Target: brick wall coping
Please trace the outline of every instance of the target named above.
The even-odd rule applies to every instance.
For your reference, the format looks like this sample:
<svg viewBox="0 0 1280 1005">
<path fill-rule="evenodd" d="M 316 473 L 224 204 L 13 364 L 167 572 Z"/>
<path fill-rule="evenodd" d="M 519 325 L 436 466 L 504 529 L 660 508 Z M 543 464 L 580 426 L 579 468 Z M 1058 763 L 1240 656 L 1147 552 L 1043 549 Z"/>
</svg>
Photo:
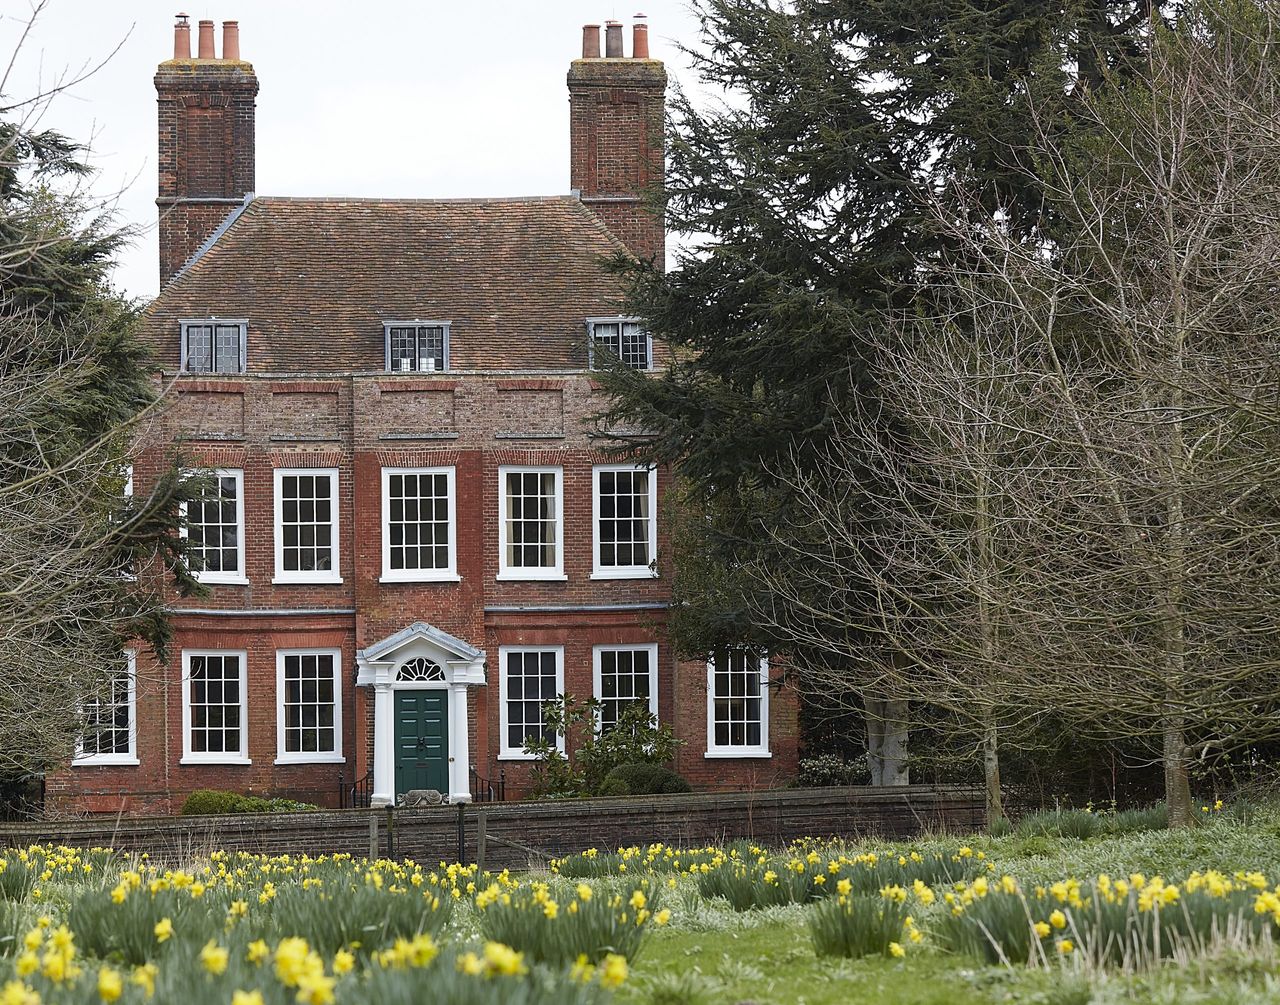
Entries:
<svg viewBox="0 0 1280 1005">
<path fill-rule="evenodd" d="M 562 856 L 591 847 L 606 849 L 657 842 L 686 847 L 746 839 L 777 846 L 801 837 L 913 837 L 926 830 L 975 830 L 981 825 L 984 802 L 980 790 L 965 786 L 901 786 L 763 790 L 735 793 L 700 793 L 573 800 L 470 804 L 463 808 L 465 853 L 469 860 L 475 856 L 476 818 L 484 812 L 489 835 Z M 49 842 L 74 846 L 109 846 L 173 862 L 202 857 L 217 848 L 272 854 L 368 853 L 371 816 L 379 822 L 379 854 L 386 853 L 386 809 L 321 811 L 312 813 L 169 817 L 115 817 L 0 824 L 0 846 L 16 847 Z M 392 810 L 395 855 L 428 862 L 458 858 L 458 806 L 439 806 Z M 488 848 L 487 864 L 497 867 L 527 868 L 531 857 L 516 849 L 495 844 Z"/>
</svg>

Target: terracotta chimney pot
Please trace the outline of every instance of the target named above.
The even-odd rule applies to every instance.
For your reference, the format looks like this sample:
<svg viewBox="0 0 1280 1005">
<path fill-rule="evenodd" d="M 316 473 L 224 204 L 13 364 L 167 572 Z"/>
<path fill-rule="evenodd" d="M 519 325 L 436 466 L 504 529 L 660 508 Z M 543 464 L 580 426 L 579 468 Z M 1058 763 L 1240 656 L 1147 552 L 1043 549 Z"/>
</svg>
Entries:
<svg viewBox="0 0 1280 1005">
<path fill-rule="evenodd" d="M 596 24 L 583 25 L 582 59 L 600 59 L 600 25 Z"/>
<path fill-rule="evenodd" d="M 211 60 L 216 59 L 214 44 L 214 22 L 210 20 L 201 20 L 198 24 L 198 58 L 202 60 Z"/>
<path fill-rule="evenodd" d="M 222 59 L 229 61 L 240 61 L 238 21 L 223 21 Z"/>
<path fill-rule="evenodd" d="M 176 15 L 177 19 L 174 30 L 174 60 L 189 60 L 191 56 L 191 41 L 188 14 L 180 13 Z"/>
<path fill-rule="evenodd" d="M 648 33 L 648 27 L 643 19 L 646 15 L 636 14 L 637 21 L 633 26 L 633 49 L 632 58 L 649 60 Z"/>
<path fill-rule="evenodd" d="M 605 58 L 624 58 L 623 48 L 622 27 L 621 22 L 610 20 L 605 22 L 606 34 Z"/>
</svg>

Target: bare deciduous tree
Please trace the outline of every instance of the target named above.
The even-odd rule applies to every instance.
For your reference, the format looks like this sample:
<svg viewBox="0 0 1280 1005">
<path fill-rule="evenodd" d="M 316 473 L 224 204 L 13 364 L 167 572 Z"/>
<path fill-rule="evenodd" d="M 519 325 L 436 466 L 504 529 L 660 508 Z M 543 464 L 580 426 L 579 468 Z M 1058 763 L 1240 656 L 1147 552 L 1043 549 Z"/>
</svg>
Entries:
<svg viewBox="0 0 1280 1005">
<path fill-rule="evenodd" d="M 1195 8 L 1152 42 L 1146 78 L 1083 100 L 1088 141 L 1035 140 L 1055 225 L 1033 240 L 1015 238 L 990 217 L 941 217 L 960 249 L 949 267 L 949 313 L 920 327 L 881 361 L 897 438 L 866 432 L 881 425 L 856 415 L 830 463 L 846 465 L 852 485 L 847 499 L 813 492 L 800 518 L 830 531 L 832 545 L 800 555 L 831 580 L 833 603 L 815 608 L 806 641 L 840 647 L 840 632 L 855 629 L 881 640 L 863 656 L 884 686 L 952 709 L 982 739 L 992 797 L 997 747 L 1025 718 L 1052 711 L 1097 735 L 1148 739 L 1164 768 L 1171 823 L 1191 820 L 1191 759 L 1274 735 L 1280 725 L 1280 263 L 1280 69 L 1275 19 L 1258 6 Z M 773 576 L 786 604 L 815 596 L 814 585 L 787 573 Z M 871 583 L 880 602 L 871 610 L 839 604 L 843 583 L 855 594 L 861 581 Z M 884 475 L 869 498 L 853 479 L 862 472 Z"/>
</svg>

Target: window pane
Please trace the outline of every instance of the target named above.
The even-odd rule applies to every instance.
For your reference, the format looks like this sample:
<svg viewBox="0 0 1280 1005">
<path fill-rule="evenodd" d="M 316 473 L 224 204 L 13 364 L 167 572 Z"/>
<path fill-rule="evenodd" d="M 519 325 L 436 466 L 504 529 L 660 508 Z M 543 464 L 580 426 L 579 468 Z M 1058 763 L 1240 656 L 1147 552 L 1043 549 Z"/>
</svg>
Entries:
<svg viewBox="0 0 1280 1005">
<path fill-rule="evenodd" d="M 596 529 L 599 552 L 599 564 L 602 569 L 641 569 L 649 566 L 653 558 L 650 538 L 650 480 L 652 473 L 648 470 L 598 471 L 598 519 Z"/>
<path fill-rule="evenodd" d="M 212 496 L 194 500 L 187 505 L 187 560 L 190 568 L 195 572 L 239 573 L 238 535 L 239 504 L 237 479 L 229 474 L 216 478 Z"/>
<path fill-rule="evenodd" d="M 332 654 L 285 654 L 284 659 L 284 675 L 285 751 L 291 753 L 332 753 L 335 749 L 335 701 L 334 658 Z"/>
<path fill-rule="evenodd" d="M 504 667 L 506 677 L 507 747 L 517 751 L 523 749 L 527 741 L 534 739 L 554 740 L 555 736 L 542 721 L 548 703 L 557 697 L 556 652 L 543 650 L 508 652 Z"/>
<path fill-rule="evenodd" d="M 216 325 L 215 330 L 215 355 L 214 368 L 218 373 L 241 373 L 241 339 L 242 329 L 240 325 Z"/>
<path fill-rule="evenodd" d="M 388 524 L 390 569 L 399 571 L 416 570 L 448 570 L 451 565 L 447 544 L 448 538 L 449 478 L 443 473 L 422 472 L 415 474 L 390 477 L 388 481 L 389 507 Z"/>
<path fill-rule="evenodd" d="M 507 472 L 505 479 L 505 495 L 506 564 L 508 568 L 555 568 L 557 564 L 558 530 L 556 515 L 557 505 L 556 489 L 557 475 L 552 471 L 534 472 Z"/>
<path fill-rule="evenodd" d="M 634 704 L 642 706 L 647 712 L 651 711 L 650 700 L 650 651 L 646 649 L 601 650 L 600 657 L 600 694 L 596 697 L 601 700 L 600 723 L 602 732 L 614 727 L 627 707 Z"/>
<path fill-rule="evenodd" d="M 132 754 L 132 725 L 133 713 L 130 697 L 132 681 L 128 658 L 122 655 L 120 666 L 104 681 L 100 692 L 85 699 L 83 707 L 83 729 L 79 755 L 83 757 L 114 755 L 127 756 Z"/>
<path fill-rule="evenodd" d="M 713 693 L 708 697 L 713 704 L 713 732 L 715 746 L 761 747 L 765 733 L 762 673 L 759 658 L 745 649 L 716 654 L 714 672 L 711 676 Z"/>
<path fill-rule="evenodd" d="M 323 572 L 333 569 L 332 496 L 334 488 L 334 476 L 327 474 L 287 474 L 280 477 L 281 560 L 282 570 L 290 572 Z"/>
<path fill-rule="evenodd" d="M 187 325 L 186 330 L 186 368 L 188 372 L 212 372 L 214 364 L 214 345 L 213 328 L 209 325 Z"/>
<path fill-rule="evenodd" d="M 189 658 L 189 699 L 191 728 L 190 747 L 193 752 L 224 753 L 239 753 L 241 717 L 240 659 L 238 655 L 211 654 L 207 655 L 194 655 Z"/>
</svg>

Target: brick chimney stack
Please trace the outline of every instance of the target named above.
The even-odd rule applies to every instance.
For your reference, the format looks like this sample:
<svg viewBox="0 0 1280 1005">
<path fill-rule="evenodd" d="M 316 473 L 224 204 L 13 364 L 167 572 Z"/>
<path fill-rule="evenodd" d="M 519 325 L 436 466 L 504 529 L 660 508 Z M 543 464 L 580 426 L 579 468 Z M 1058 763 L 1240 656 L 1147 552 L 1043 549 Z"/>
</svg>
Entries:
<svg viewBox="0 0 1280 1005">
<path fill-rule="evenodd" d="M 665 231 L 661 217 L 646 200 L 661 189 L 664 179 L 664 128 L 666 73 L 661 61 L 649 58 L 647 26 L 639 13 L 633 29 L 633 53 L 629 59 L 623 51 L 623 26 L 617 22 L 605 22 L 606 57 L 600 58 L 600 25 L 586 25 L 583 29 L 583 57 L 572 62 L 567 79 L 570 98 L 571 130 L 571 187 L 639 259 L 655 261 L 660 269 L 665 261 Z"/>
<path fill-rule="evenodd" d="M 158 99 L 158 194 L 161 286 L 167 282 L 255 187 L 255 101 L 259 86 L 252 64 L 240 60 L 238 22 L 230 21 L 223 24 L 223 58 L 217 58 L 214 48 L 214 22 L 200 21 L 197 58 L 191 58 L 191 30 L 187 14 L 178 14 L 174 34 L 174 58 L 159 64 L 154 80 Z"/>
</svg>

